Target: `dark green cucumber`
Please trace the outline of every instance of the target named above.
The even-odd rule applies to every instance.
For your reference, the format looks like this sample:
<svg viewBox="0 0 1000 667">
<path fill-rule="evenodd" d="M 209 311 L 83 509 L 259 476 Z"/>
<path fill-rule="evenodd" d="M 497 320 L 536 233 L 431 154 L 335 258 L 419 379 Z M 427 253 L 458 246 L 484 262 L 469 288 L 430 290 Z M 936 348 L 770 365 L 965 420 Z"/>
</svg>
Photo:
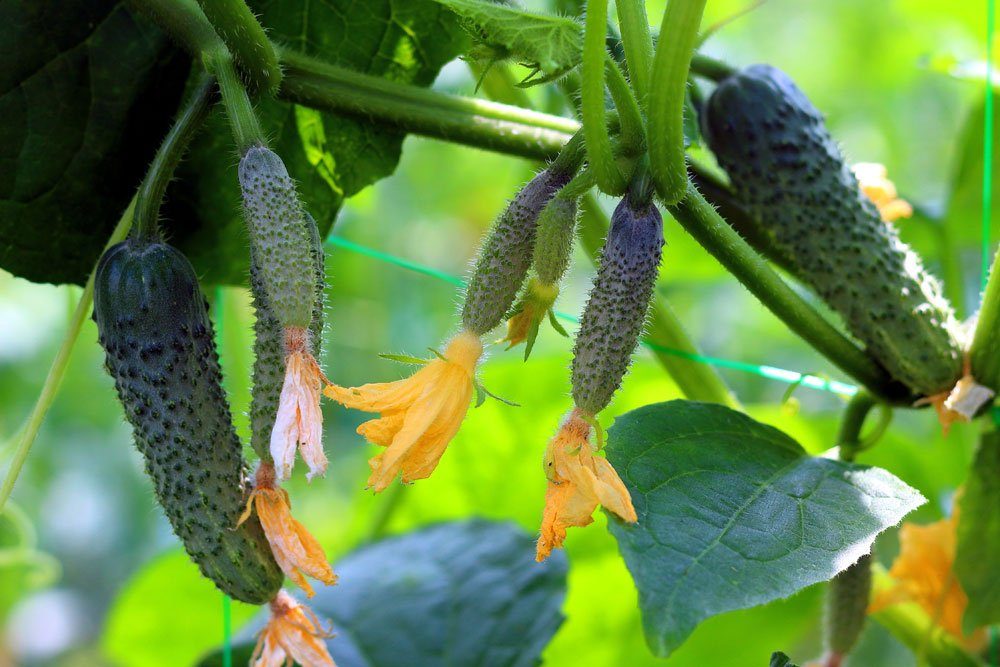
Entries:
<svg viewBox="0 0 1000 667">
<path fill-rule="evenodd" d="M 826 639 L 830 652 L 842 656 L 850 652 L 857 643 L 865 624 L 871 591 L 872 579 L 870 555 L 865 555 L 856 563 L 852 565 L 831 580 L 828 588 L 826 606 Z"/>
<path fill-rule="evenodd" d="M 284 579 L 255 515 L 236 528 L 247 499 L 245 487 L 246 466 L 222 385 L 212 326 L 193 268 L 181 253 L 163 242 L 129 239 L 109 249 L 100 261 L 95 277 L 94 316 L 106 357 L 106 367 L 111 374 L 158 499 L 179 539 L 203 573 L 230 597 L 253 604 L 263 604 L 275 596 Z"/>
<path fill-rule="evenodd" d="M 888 372 L 919 395 L 933 395 L 950 389 L 962 373 L 962 352 L 957 336 L 958 325 L 936 279 L 925 270 L 920 259 L 882 219 L 875 205 L 864 195 L 838 147 L 826 129 L 823 116 L 784 73 L 767 65 L 756 65 L 722 80 L 702 114 L 704 135 L 744 206 L 773 239 L 775 249 L 792 262 L 792 270 L 843 318 L 849 331 Z"/>
<path fill-rule="evenodd" d="M 315 288 L 312 237 L 306 215 L 301 205 L 295 186 L 279 156 L 265 147 L 253 145 L 244 155 L 239 166 L 239 178 L 241 186 L 245 222 L 249 231 L 252 253 L 258 258 L 258 276 L 272 310 L 280 323 L 285 327 L 292 326 L 306 328 L 310 325 L 315 307 Z"/>
<path fill-rule="evenodd" d="M 536 235 L 536 225 L 539 214 L 554 193 L 571 179 L 573 174 L 551 168 L 542 171 L 524 186 L 494 223 L 481 249 L 466 291 L 462 312 L 462 319 L 465 329 L 478 335 L 483 335 L 498 326 L 507 316 L 524 282 L 531 264 Z"/>
<path fill-rule="evenodd" d="M 662 217 L 654 204 L 633 202 L 630 194 L 621 201 L 613 214 L 595 279 L 576 334 L 572 364 L 572 395 L 576 405 L 592 415 L 596 414 L 606 407 L 621 384 L 642 330 L 658 273 L 664 243 Z"/>
<path fill-rule="evenodd" d="M 251 252 L 250 265 L 251 289 L 255 311 L 253 383 L 250 414 L 251 428 L 251 445 L 258 456 L 265 461 L 272 461 L 269 448 L 272 429 L 274 424 L 285 372 L 284 329 L 269 304 L 255 253 Z M 320 359 L 323 334 L 326 278 L 325 273 L 325 256 L 317 226 L 311 215 L 305 214 L 312 242 L 315 282 L 315 300 L 310 330 L 311 351 L 315 359 Z"/>
</svg>

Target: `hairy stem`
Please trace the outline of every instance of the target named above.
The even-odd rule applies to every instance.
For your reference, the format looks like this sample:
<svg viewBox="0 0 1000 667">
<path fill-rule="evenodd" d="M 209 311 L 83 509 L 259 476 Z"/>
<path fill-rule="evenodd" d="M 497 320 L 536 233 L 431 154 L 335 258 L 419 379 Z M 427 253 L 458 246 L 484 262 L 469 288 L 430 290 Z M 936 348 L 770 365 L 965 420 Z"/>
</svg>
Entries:
<svg viewBox="0 0 1000 667">
<path fill-rule="evenodd" d="M 337 67 L 289 50 L 281 50 L 281 59 L 285 69 L 285 75 L 279 95 L 287 100 L 326 111 L 349 114 L 395 127 L 400 130 L 533 159 L 551 159 L 559 153 L 563 146 L 580 127 L 576 121 L 499 103 L 445 94 L 413 86 L 404 85 Z"/>
<path fill-rule="evenodd" d="M 222 98 L 239 153 L 243 155 L 252 145 L 266 145 L 266 139 L 246 90 L 235 70 L 232 57 L 227 50 L 219 49 L 208 58 L 208 66 L 217 78 Z"/>
<path fill-rule="evenodd" d="M 159 209 L 166 189 L 189 143 L 200 127 L 208 112 L 214 91 L 215 81 L 209 74 L 203 74 L 189 99 L 184 104 L 177 119 L 158 150 L 137 194 L 135 210 L 134 234 L 141 238 L 159 237 L 158 222 Z"/>
<path fill-rule="evenodd" d="M 653 56 L 652 42 L 644 0 L 617 0 L 616 5 L 618 18 L 628 70 L 629 80 L 641 106 L 645 106 L 650 84 L 651 65 Z"/>
<path fill-rule="evenodd" d="M 248 88 L 253 92 L 262 92 L 270 95 L 277 91 L 281 78 L 281 72 L 275 51 L 263 28 L 249 8 L 244 0 L 198 0 L 205 15 L 225 43 L 233 57 Z"/>
<path fill-rule="evenodd" d="M 712 254 L 770 310 L 815 349 L 864 385 L 875 395 L 890 400 L 908 398 L 891 379 L 886 372 L 853 343 L 837 330 L 783 281 L 749 245 L 728 225 L 691 184 L 685 198 L 675 206 L 670 207 L 670 212 L 691 235 Z"/>
<path fill-rule="evenodd" d="M 656 349 L 667 348 L 697 356 L 699 351 L 666 301 L 655 292 L 649 311 L 649 326 L 644 339 L 658 346 L 652 349 L 653 354 L 687 399 L 717 403 L 741 410 L 738 402 L 713 367 Z M 581 244 L 596 265 L 610 223 L 593 195 L 583 197 L 579 232 Z"/>
<path fill-rule="evenodd" d="M 692 55 L 690 66 L 690 70 L 698 75 L 713 81 L 718 82 L 735 73 L 737 70 L 726 63 L 698 53 Z"/>
<path fill-rule="evenodd" d="M 581 73 L 581 109 L 588 156 L 599 187 L 608 194 L 622 194 L 627 183 L 615 160 L 607 124 L 605 100 L 605 73 L 607 58 L 606 42 L 607 28 L 607 0 L 588 0 L 586 7 L 585 29 Z"/>
<path fill-rule="evenodd" d="M 624 153 L 628 155 L 637 155 L 643 148 L 645 143 L 643 118 L 638 103 L 634 94 L 618 65 L 609 54 L 606 58 L 607 78 L 609 89 L 619 115 L 620 129 L 620 144 Z"/>
<path fill-rule="evenodd" d="M 684 197 L 687 186 L 683 124 L 684 99 L 692 55 L 706 0 L 669 0 L 664 12 L 652 69 L 652 81 L 657 84 L 652 86 L 648 97 L 648 122 L 647 129 L 651 172 L 658 194 L 667 205 L 675 204 Z"/>
<path fill-rule="evenodd" d="M 200 7 L 194 0 L 128 0 L 128 5 L 147 16 L 194 58 L 199 59 L 224 47 L 223 43 Z"/>
<path fill-rule="evenodd" d="M 1000 388 L 1000 250 L 993 263 L 982 299 L 979 315 L 970 351 L 970 356 L 973 376 L 981 383 L 996 391 Z"/>
<path fill-rule="evenodd" d="M 35 404 L 25 423 L 18 432 L 13 456 L 8 470 L 0 488 L 0 512 L 2 512 L 23 467 L 43 421 L 55 398 L 67 369 L 72 352 L 84 322 L 90 313 L 93 297 L 95 267 L 91 274 L 75 309 L 70 317 L 66 334 L 47 375 Z M 105 249 L 125 239 L 134 219 L 135 198 L 119 220 L 107 243 Z"/>
</svg>

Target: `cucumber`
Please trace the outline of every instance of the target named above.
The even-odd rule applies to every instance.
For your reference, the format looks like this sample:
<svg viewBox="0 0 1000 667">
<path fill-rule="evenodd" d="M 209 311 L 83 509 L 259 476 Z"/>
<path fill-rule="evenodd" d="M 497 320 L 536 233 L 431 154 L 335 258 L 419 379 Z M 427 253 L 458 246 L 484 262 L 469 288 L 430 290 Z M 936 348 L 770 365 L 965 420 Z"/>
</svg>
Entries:
<svg viewBox="0 0 1000 667">
<path fill-rule="evenodd" d="M 573 174 L 560 169 L 550 168 L 542 171 L 524 186 L 494 223 L 480 251 L 467 288 L 462 310 L 462 322 L 466 330 L 481 336 L 498 326 L 507 316 L 524 282 L 531 265 L 539 213 L 557 190 L 569 182 Z"/>
<path fill-rule="evenodd" d="M 846 569 L 831 580 L 827 594 L 825 626 L 826 624 L 826 639 L 829 651 L 834 655 L 843 656 L 850 652 L 857 643 L 865 624 L 871 591 L 872 579 L 870 555 L 865 555 L 857 562 Z"/>
<path fill-rule="evenodd" d="M 255 515 L 237 528 L 246 500 L 245 484 L 246 468 L 222 384 L 212 325 L 192 266 L 179 251 L 160 241 L 131 238 L 110 248 L 101 259 L 95 276 L 94 317 L 106 356 L 106 367 L 112 377 L 160 504 L 183 545 L 202 573 L 230 597 L 253 604 L 264 604 L 276 595 L 284 579 Z"/>
<path fill-rule="evenodd" d="M 260 459 L 270 462 L 272 458 L 269 447 L 285 373 L 285 357 L 283 329 L 269 302 L 256 255 L 251 248 L 250 265 L 250 281 L 255 313 L 254 334 L 254 362 L 252 376 L 252 392 L 250 412 L 251 432 L 251 446 Z M 323 336 L 326 278 L 325 273 L 325 256 L 317 225 L 312 217 L 306 212 L 306 220 L 310 233 L 314 266 L 315 296 L 312 318 L 309 329 L 311 352 L 316 359 L 320 359 Z"/>
<path fill-rule="evenodd" d="M 962 373 L 962 352 L 958 336 L 959 326 L 937 280 L 925 270 L 919 256 L 900 240 L 894 228 L 883 221 L 875 205 L 861 192 L 855 177 L 826 128 L 823 117 L 785 73 L 766 65 L 755 65 L 724 79 L 717 87 L 702 113 L 704 137 L 723 168 L 728 172 L 734 192 L 772 240 L 777 251 L 790 260 L 792 271 L 842 317 L 848 330 L 887 371 L 918 395 L 930 396 L 950 390 Z"/>
<path fill-rule="evenodd" d="M 295 186 L 279 156 L 263 146 L 252 146 L 244 155 L 239 165 L 239 179 L 241 186 L 245 222 L 249 232 L 252 254 L 257 257 L 258 279 L 272 311 L 282 327 L 298 327 L 304 329 L 310 326 L 315 306 L 314 254 L 309 222 L 298 197 Z"/>
<path fill-rule="evenodd" d="M 583 313 L 575 341 L 571 372 L 572 395 L 576 406 L 594 416 L 606 407 L 621 384 L 642 330 L 658 273 L 664 243 L 662 216 L 651 202 L 635 202 L 629 194 L 618 205 L 612 216 L 610 229 L 603 248 L 596 276 Z"/>
</svg>

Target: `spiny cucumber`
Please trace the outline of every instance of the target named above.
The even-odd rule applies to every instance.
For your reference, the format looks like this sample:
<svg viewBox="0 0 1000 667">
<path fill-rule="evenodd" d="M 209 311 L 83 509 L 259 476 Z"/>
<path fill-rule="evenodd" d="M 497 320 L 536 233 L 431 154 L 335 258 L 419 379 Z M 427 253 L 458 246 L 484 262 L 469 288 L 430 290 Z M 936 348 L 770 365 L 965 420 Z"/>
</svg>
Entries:
<svg viewBox="0 0 1000 667">
<path fill-rule="evenodd" d="M 492 330 L 504 320 L 525 280 L 532 258 L 536 235 L 536 225 L 539 213 L 555 192 L 569 181 L 573 174 L 558 169 L 550 168 L 542 171 L 524 186 L 494 223 L 481 249 L 466 291 L 462 312 L 462 321 L 466 330 L 480 336 Z"/>
<path fill-rule="evenodd" d="M 258 278 L 274 315 L 283 327 L 308 328 L 312 320 L 315 303 L 314 265 L 311 233 L 293 182 L 279 156 L 263 146 L 252 146 L 244 155 L 239 166 L 239 179 L 241 186 L 245 220 L 249 233 L 252 251 L 257 260 Z"/>
<path fill-rule="evenodd" d="M 826 613 L 826 639 L 830 652 L 835 655 L 844 656 L 854 648 L 865 625 L 871 590 L 872 575 L 871 570 L 871 555 L 865 555 L 857 562 L 846 569 L 831 580 L 827 594 Z"/>
<path fill-rule="evenodd" d="M 94 316 L 106 357 L 106 366 L 112 377 L 159 501 L 180 540 L 203 573 L 231 598 L 260 605 L 275 597 L 284 577 L 271 555 L 271 549 L 255 516 L 236 527 L 246 502 L 245 482 L 246 468 L 222 384 L 212 325 L 192 266 L 180 252 L 163 242 L 131 238 L 109 249 L 101 259 L 95 277 Z"/>
<path fill-rule="evenodd" d="M 639 203 L 629 194 L 619 204 L 614 212 L 598 268 L 575 341 L 572 365 L 572 394 L 576 405 L 593 416 L 605 408 L 621 384 L 642 330 L 658 272 L 664 242 L 662 218 L 655 205 L 647 201 Z"/>
<path fill-rule="evenodd" d="M 770 234 L 778 251 L 791 260 L 793 271 L 842 316 L 850 333 L 865 345 L 870 355 L 915 393 L 928 396 L 950 390 L 962 373 L 962 352 L 956 333 L 959 327 L 936 279 L 925 270 L 919 257 L 899 239 L 895 229 L 883 221 L 875 205 L 861 192 L 855 177 L 826 128 L 823 117 L 785 73 L 766 65 L 755 65 L 729 77 L 719 84 L 702 114 L 705 137 L 746 208 Z"/>
<path fill-rule="evenodd" d="M 559 285 L 569 266 L 578 216 L 578 197 L 558 194 L 548 202 L 539 215 L 537 226 L 537 236 L 533 256 L 532 267 L 540 282 L 545 285 Z"/>
<path fill-rule="evenodd" d="M 253 384 L 250 414 L 252 435 L 251 444 L 257 455 L 263 460 L 271 461 L 270 441 L 285 373 L 285 357 L 283 328 L 270 306 L 256 255 L 251 248 L 250 268 L 251 288 L 255 310 Z M 315 301 L 309 330 L 312 355 L 319 360 L 321 354 L 325 299 L 325 257 L 317 225 L 307 212 L 306 219 L 311 239 L 315 277 Z"/>
</svg>

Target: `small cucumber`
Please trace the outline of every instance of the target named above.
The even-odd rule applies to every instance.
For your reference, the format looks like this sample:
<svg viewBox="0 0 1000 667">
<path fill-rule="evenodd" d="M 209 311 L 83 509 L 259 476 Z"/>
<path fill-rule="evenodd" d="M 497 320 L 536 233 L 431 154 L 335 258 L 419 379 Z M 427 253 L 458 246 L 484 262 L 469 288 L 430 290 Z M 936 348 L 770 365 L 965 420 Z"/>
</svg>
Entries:
<svg viewBox="0 0 1000 667">
<path fill-rule="evenodd" d="M 871 563 L 871 555 L 865 555 L 859 561 L 840 573 L 830 581 L 827 594 L 826 613 L 826 639 L 830 652 L 843 657 L 854 648 L 860 636 L 866 621 L 872 582 Z"/>
<path fill-rule="evenodd" d="M 294 184 L 279 156 L 263 146 L 252 146 L 244 155 L 239 166 L 239 180 L 241 185 L 245 222 L 249 231 L 252 253 L 257 259 L 258 277 L 275 317 L 283 327 L 309 328 L 315 305 L 315 290 L 312 236 Z"/>
<path fill-rule="evenodd" d="M 251 251 L 250 266 L 251 290 L 255 310 L 253 384 L 250 413 L 251 427 L 251 446 L 262 460 L 271 462 L 270 441 L 285 373 L 284 329 L 269 304 L 256 254 Z M 311 238 L 315 277 L 315 301 L 310 328 L 311 352 L 316 359 L 320 359 L 323 334 L 326 278 L 325 273 L 325 255 L 317 226 L 313 218 L 307 212 L 306 219 Z"/>
<path fill-rule="evenodd" d="M 494 223 L 481 249 L 466 291 L 462 312 L 462 321 L 466 330 L 480 336 L 499 326 L 509 312 L 524 282 L 531 265 L 536 236 L 537 220 L 540 212 L 555 192 L 569 181 L 573 174 L 551 168 L 542 171 L 524 186 Z"/>
<path fill-rule="evenodd" d="M 597 271 L 575 341 L 572 365 L 572 394 L 576 405 L 594 416 L 606 407 L 621 384 L 642 330 L 658 273 L 664 243 L 662 217 L 653 203 L 636 203 L 629 194 L 619 204 L 614 212 Z"/>
<path fill-rule="evenodd" d="M 769 65 L 755 65 L 729 77 L 719 84 L 703 111 L 703 131 L 709 145 L 729 175 L 733 188 L 743 204 L 773 239 L 777 251 L 792 262 L 792 270 L 843 318 L 849 331 L 887 371 L 917 394 L 928 396 L 950 390 L 962 373 L 962 351 L 957 337 L 958 325 L 936 279 L 925 270 L 919 257 L 899 239 L 893 227 L 883 221 L 875 205 L 861 192 L 855 177 L 826 128 L 823 116 L 785 74 Z"/>
<path fill-rule="evenodd" d="M 180 252 L 165 243 L 132 238 L 110 248 L 101 259 L 95 277 L 94 316 L 106 357 L 106 366 L 112 377 L 159 501 L 184 547 L 205 575 L 230 597 L 253 604 L 262 604 L 273 598 L 284 581 L 256 516 L 236 527 L 246 502 L 245 482 L 246 468 L 222 384 L 212 325 L 192 266 Z"/>
</svg>

